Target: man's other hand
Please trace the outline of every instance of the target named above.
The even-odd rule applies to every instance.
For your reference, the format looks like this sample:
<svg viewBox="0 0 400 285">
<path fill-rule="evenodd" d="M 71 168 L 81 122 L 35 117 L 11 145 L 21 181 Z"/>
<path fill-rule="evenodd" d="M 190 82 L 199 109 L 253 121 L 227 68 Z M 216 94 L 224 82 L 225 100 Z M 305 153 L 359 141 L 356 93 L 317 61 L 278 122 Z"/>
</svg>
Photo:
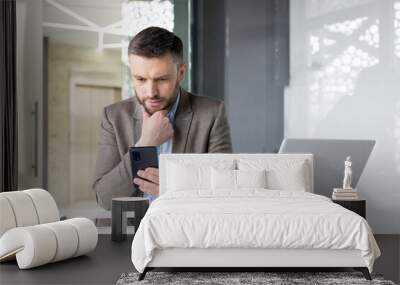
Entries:
<svg viewBox="0 0 400 285">
<path fill-rule="evenodd" d="M 143 107 L 142 108 L 143 119 L 141 136 L 136 146 L 159 146 L 173 136 L 173 127 L 166 115 L 168 111 L 164 110 L 158 111 L 150 115 L 145 111 Z"/>
<path fill-rule="evenodd" d="M 138 186 L 141 191 L 149 194 L 153 196 L 159 196 L 159 170 L 156 168 L 149 167 L 144 170 L 139 170 L 137 173 L 140 178 L 136 178 L 132 181 Z"/>
</svg>

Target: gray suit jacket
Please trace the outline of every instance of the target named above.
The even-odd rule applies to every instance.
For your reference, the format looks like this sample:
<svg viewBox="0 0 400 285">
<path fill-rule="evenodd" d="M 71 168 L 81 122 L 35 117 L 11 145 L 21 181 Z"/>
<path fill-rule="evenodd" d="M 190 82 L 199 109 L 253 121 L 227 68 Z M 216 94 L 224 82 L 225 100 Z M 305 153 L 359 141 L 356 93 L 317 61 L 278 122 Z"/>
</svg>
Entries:
<svg viewBox="0 0 400 285">
<path fill-rule="evenodd" d="M 136 98 L 132 97 L 104 108 L 101 126 L 100 139 L 93 186 L 99 204 L 108 211 L 111 207 L 111 199 L 115 197 L 134 196 L 142 196 L 143 192 L 135 188 L 133 184 L 128 148 L 136 144 L 141 135 L 142 119 L 141 110 Z M 193 95 L 181 89 L 181 96 L 175 116 L 172 153 L 228 153 L 232 151 L 230 131 L 224 108 L 224 104 L 220 101 L 206 97 Z"/>
</svg>

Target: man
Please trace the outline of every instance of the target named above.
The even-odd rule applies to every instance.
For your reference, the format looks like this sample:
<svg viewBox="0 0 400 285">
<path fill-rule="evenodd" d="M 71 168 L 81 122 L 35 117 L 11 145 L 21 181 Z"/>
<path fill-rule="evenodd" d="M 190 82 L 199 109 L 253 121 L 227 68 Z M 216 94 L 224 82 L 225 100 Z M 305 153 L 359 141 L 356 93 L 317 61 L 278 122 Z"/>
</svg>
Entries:
<svg viewBox="0 0 400 285">
<path fill-rule="evenodd" d="M 111 199 L 115 197 L 132 196 L 149 196 L 154 199 L 159 193 L 159 178 L 158 169 L 150 168 L 138 172 L 139 177 L 132 182 L 132 177 L 128 147 L 133 146 L 157 146 L 158 153 L 183 153 L 232 152 L 229 126 L 227 121 L 223 103 L 217 100 L 201 96 L 196 96 L 187 92 L 180 87 L 185 75 L 186 67 L 183 61 L 183 46 L 181 40 L 174 34 L 164 29 L 157 27 L 150 27 L 137 34 L 131 41 L 128 48 L 130 68 L 132 77 L 135 96 L 104 108 L 101 126 L 101 133 L 93 187 L 100 205 L 108 210 L 111 206 Z M 134 183 L 139 186 L 134 187 Z"/>
</svg>

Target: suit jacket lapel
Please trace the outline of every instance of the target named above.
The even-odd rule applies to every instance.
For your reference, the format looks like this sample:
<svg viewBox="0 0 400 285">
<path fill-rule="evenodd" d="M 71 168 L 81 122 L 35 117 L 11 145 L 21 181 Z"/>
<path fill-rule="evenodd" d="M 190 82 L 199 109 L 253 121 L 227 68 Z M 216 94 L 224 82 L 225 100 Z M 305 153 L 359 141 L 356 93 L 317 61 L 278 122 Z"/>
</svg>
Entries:
<svg viewBox="0 0 400 285">
<path fill-rule="evenodd" d="M 142 113 L 139 102 L 138 103 L 136 98 L 133 98 L 134 109 L 133 116 L 133 144 L 134 146 L 139 139 L 140 139 L 142 126 Z"/>
<path fill-rule="evenodd" d="M 189 100 L 189 96 L 185 90 L 181 89 L 181 95 L 179 104 L 175 115 L 174 128 L 173 142 L 172 151 L 174 153 L 184 153 L 186 149 L 189 131 L 193 116 L 191 105 Z"/>
</svg>

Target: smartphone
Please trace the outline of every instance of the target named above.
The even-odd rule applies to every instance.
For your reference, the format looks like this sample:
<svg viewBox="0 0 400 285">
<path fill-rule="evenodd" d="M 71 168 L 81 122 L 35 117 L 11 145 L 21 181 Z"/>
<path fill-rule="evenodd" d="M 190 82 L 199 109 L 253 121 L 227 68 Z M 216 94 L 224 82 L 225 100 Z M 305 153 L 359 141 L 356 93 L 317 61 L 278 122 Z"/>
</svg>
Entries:
<svg viewBox="0 0 400 285">
<path fill-rule="evenodd" d="M 138 177 L 137 172 L 140 170 L 144 170 L 149 167 L 158 168 L 158 157 L 157 148 L 155 147 L 130 147 L 129 150 L 130 158 L 131 162 L 131 166 L 133 178 L 134 178 Z M 139 177 L 139 178 L 144 179 L 144 178 Z"/>
</svg>

